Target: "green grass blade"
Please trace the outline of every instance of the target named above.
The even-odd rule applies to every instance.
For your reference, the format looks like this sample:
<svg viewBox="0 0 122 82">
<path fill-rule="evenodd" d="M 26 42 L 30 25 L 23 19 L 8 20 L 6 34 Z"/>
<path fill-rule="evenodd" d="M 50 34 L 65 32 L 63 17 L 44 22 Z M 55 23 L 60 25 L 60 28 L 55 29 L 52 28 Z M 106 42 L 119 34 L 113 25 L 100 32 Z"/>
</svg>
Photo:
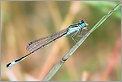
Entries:
<svg viewBox="0 0 122 82">
<path fill-rule="evenodd" d="M 102 24 L 103 24 L 104 21 L 105 23 L 106 18 L 107 20 L 109 16 L 110 17 L 112 13 L 118 9 L 121 5 L 121 2 L 119 3 L 114 7 L 105 15 L 93 26 L 93 28 L 88 31 L 79 41 L 79 42 L 76 43 L 69 51 L 70 52 L 67 52 L 61 60 L 54 66 L 43 80 L 44 81 L 49 81 L 55 74 L 60 68 L 67 59 L 72 55 L 73 55 L 73 54 L 78 48 L 86 39 L 90 34 L 94 31 Z"/>
</svg>

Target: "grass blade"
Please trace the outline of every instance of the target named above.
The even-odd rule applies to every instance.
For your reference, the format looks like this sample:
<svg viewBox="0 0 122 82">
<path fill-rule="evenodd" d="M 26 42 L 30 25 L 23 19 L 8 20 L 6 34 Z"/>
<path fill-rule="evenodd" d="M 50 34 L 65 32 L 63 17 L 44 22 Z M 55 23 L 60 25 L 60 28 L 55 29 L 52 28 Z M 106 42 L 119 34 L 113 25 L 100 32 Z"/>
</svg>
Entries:
<svg viewBox="0 0 122 82">
<path fill-rule="evenodd" d="M 102 24 L 103 24 L 104 21 L 105 23 L 106 18 L 107 20 L 109 16 L 110 17 L 112 13 L 118 9 L 121 5 L 121 2 L 119 3 L 114 7 L 105 15 L 94 25 L 92 29 L 90 29 L 78 42 L 68 51 L 70 52 L 67 52 L 61 60 L 54 66 L 43 80 L 44 81 L 49 81 L 55 74 L 60 68 L 67 59 L 72 55 L 73 55 L 73 54 L 78 48 L 86 39 L 90 34 L 94 31 Z"/>
</svg>

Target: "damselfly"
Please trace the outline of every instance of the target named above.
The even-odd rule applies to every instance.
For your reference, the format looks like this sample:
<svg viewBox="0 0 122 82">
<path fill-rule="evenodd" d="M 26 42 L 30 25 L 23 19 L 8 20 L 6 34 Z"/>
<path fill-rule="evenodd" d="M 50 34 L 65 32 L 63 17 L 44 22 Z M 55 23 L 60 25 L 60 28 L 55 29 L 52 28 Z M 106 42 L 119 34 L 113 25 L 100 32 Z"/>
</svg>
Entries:
<svg viewBox="0 0 122 82">
<path fill-rule="evenodd" d="M 72 33 L 73 33 L 71 37 L 72 37 L 72 39 L 76 42 L 74 38 L 74 36 L 78 34 L 79 33 L 81 33 L 83 29 L 87 29 L 88 24 L 84 21 L 82 19 L 80 22 L 73 25 L 71 25 L 67 28 L 63 30 L 58 32 L 58 33 L 53 34 L 46 37 L 41 38 L 37 40 L 31 42 L 27 45 L 27 49 L 29 52 L 30 53 L 14 61 L 7 64 L 7 67 L 10 67 L 18 63 L 26 58 L 33 53 L 39 49 L 44 47 L 50 43 L 63 36 L 66 36 Z"/>
</svg>

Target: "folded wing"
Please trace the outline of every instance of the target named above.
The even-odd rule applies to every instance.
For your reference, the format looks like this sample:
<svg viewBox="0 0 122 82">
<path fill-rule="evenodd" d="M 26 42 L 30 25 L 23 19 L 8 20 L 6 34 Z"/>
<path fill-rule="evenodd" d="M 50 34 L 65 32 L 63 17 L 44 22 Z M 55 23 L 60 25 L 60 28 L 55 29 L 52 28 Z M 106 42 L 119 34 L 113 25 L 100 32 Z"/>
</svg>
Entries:
<svg viewBox="0 0 122 82">
<path fill-rule="evenodd" d="M 33 52 L 43 47 L 44 47 L 55 40 L 61 37 L 67 33 L 67 29 L 65 29 L 57 33 L 44 37 L 37 40 L 33 41 L 28 44 L 26 48 L 28 50 L 26 51 Z"/>
</svg>

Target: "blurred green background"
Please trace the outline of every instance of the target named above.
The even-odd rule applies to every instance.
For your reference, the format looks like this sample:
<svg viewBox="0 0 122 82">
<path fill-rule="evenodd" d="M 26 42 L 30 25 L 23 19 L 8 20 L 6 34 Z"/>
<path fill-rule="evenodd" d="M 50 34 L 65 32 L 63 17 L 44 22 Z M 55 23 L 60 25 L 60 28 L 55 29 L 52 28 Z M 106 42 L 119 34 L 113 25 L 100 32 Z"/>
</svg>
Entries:
<svg viewBox="0 0 122 82">
<path fill-rule="evenodd" d="M 77 23 L 82 19 L 89 24 L 88 29 L 92 28 L 102 17 L 119 2 L 107 1 L 54 1 L 50 2 L 38 1 L 24 1 L 19 2 L 15 1 L 9 2 L 1 1 L 2 15 L 2 53 L 1 72 L 2 80 L 7 81 L 37 81 L 42 79 L 48 72 L 51 68 L 67 51 L 71 49 L 74 44 L 75 44 L 70 37 L 70 36 L 59 39 L 52 43 L 48 46 L 39 50 L 30 56 L 25 60 L 14 66 L 10 68 L 6 68 L 6 64 L 27 54 L 26 45 L 30 42 L 37 39 L 57 32 L 68 27 L 68 26 L 72 24 Z M 121 21 L 121 14 L 120 8 L 112 14 L 100 27 L 100 28 L 93 32 L 86 40 L 76 51 L 73 56 L 69 58 L 51 80 L 56 81 L 72 81 L 70 80 L 79 81 L 77 80 L 86 81 L 93 81 L 120 80 L 121 73 L 120 62 L 121 58 L 120 55 Z M 79 39 L 78 36 L 74 38 Z"/>
</svg>

